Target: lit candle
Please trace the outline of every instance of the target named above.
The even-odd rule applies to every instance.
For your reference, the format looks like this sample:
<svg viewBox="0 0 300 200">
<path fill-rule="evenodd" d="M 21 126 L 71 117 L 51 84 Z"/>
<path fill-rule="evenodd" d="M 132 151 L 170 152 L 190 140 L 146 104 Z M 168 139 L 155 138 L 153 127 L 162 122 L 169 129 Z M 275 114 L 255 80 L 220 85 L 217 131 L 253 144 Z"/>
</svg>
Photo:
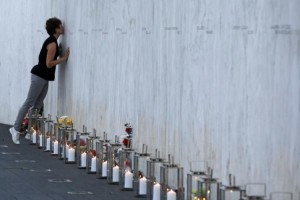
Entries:
<svg viewBox="0 0 300 200">
<path fill-rule="evenodd" d="M 167 194 L 167 200 L 176 200 L 176 193 L 172 190 L 170 190 Z"/>
<path fill-rule="evenodd" d="M 50 148 L 50 138 L 48 136 L 46 144 L 46 150 L 48 150 L 49 152 Z"/>
<path fill-rule="evenodd" d="M 81 155 L 81 167 L 86 167 L 86 154 L 84 151 Z"/>
<path fill-rule="evenodd" d="M 58 154 L 58 141 L 55 141 L 54 144 L 54 152 L 52 153 L 57 154 Z"/>
<path fill-rule="evenodd" d="M 133 186 L 133 173 L 132 173 L 129 171 L 128 170 L 125 174 L 125 181 L 124 188 L 132 188 Z"/>
<path fill-rule="evenodd" d="M 34 131 L 32 135 L 32 143 L 36 143 L 36 131 Z"/>
<path fill-rule="evenodd" d="M 153 200 L 160 200 L 160 195 L 161 185 L 158 183 L 156 183 L 153 187 Z"/>
<path fill-rule="evenodd" d="M 92 159 L 91 166 L 91 172 L 96 172 L 96 159 L 95 155 Z"/>
<path fill-rule="evenodd" d="M 41 133 L 39 136 L 39 146 L 42 147 L 43 145 L 43 138 Z"/>
<path fill-rule="evenodd" d="M 72 161 L 70 162 L 75 161 L 75 149 L 71 147 L 70 149 L 69 147 L 68 154 L 68 161 Z"/>
<path fill-rule="evenodd" d="M 102 162 L 102 177 L 106 177 L 107 175 L 107 161 L 103 161 L 105 162 Z"/>
<path fill-rule="evenodd" d="M 140 178 L 139 181 L 139 194 L 141 195 L 145 195 L 146 193 L 147 180 L 144 176 L 143 178 Z"/>
<path fill-rule="evenodd" d="M 117 166 L 113 167 L 113 180 L 111 181 L 115 182 L 119 182 L 119 166 L 115 165 Z"/>
</svg>

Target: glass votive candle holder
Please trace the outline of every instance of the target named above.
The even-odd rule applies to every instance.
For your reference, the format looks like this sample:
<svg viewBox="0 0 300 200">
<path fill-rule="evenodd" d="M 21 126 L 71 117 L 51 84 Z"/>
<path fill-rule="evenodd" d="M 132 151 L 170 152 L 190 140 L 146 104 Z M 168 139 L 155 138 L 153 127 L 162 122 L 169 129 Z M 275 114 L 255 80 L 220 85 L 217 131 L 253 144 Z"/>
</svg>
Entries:
<svg viewBox="0 0 300 200">
<path fill-rule="evenodd" d="M 96 145 L 96 141 L 99 137 L 96 136 L 96 131 L 97 130 L 93 129 L 93 133 L 89 136 L 88 137 L 86 141 L 87 150 L 87 154 L 86 158 L 87 158 L 86 162 L 87 166 L 86 165 L 86 170 L 88 174 L 96 174 L 97 172 L 96 167 L 97 169 L 97 160 Z"/>
<path fill-rule="evenodd" d="M 51 132 L 50 133 L 50 148 L 51 156 L 58 156 L 59 149 L 58 132 L 60 126 L 59 125 L 59 124 L 54 122 L 53 124 L 52 122 L 53 127 Z"/>
<path fill-rule="evenodd" d="M 235 182 L 235 176 L 234 176 L 231 174 L 229 174 L 229 184 L 227 185 L 222 185 L 220 189 L 220 196 L 221 194 L 220 200 L 241 200 L 243 197 L 245 191 L 241 186 L 237 186 Z"/>
<path fill-rule="evenodd" d="M 150 158 L 147 162 L 147 199 L 150 200 L 160 200 L 161 196 L 161 187 L 160 182 L 161 184 L 160 177 L 160 169 L 164 164 L 168 164 L 167 163 L 164 159 L 160 158 L 160 153 L 156 148 L 155 152 L 155 156 L 154 158 Z"/>
<path fill-rule="evenodd" d="M 65 145 L 62 147 L 64 148 L 63 150 L 64 156 L 63 154 L 64 162 L 67 164 L 76 164 L 76 129 L 73 129 L 73 127 L 69 128 L 66 128 L 64 131 L 64 141 Z"/>
<path fill-rule="evenodd" d="M 41 148 L 45 147 L 45 122 L 47 118 L 43 117 L 45 116 L 40 116 L 37 120 L 37 127 L 36 134 L 37 132 L 36 138 L 36 142 L 38 150 L 39 149 L 43 149 Z"/>
<path fill-rule="evenodd" d="M 264 183 L 249 183 L 245 184 L 245 194 L 243 198 L 243 199 L 250 200 L 264 200 L 266 196 L 266 184 Z"/>
<path fill-rule="evenodd" d="M 109 140 L 107 140 L 107 135 L 104 131 L 103 135 L 103 139 L 96 142 L 96 149 L 98 162 L 97 163 L 97 174 L 98 178 L 102 179 L 106 179 L 107 177 L 107 162 L 108 152 Z"/>
<path fill-rule="evenodd" d="M 28 132 L 30 135 L 30 144 L 32 145 L 36 145 L 37 143 L 37 137 L 38 123 L 37 121 L 39 117 L 41 117 L 42 116 L 38 113 L 38 109 L 33 109 L 28 112 L 29 119 L 28 124 Z"/>
<path fill-rule="evenodd" d="M 51 120 L 51 116 L 52 115 L 48 114 L 48 118 L 44 121 L 44 137 L 43 135 L 44 141 L 44 152 L 50 152 L 51 150 L 51 137 L 53 129 L 53 120 Z"/>
<path fill-rule="evenodd" d="M 148 182 L 146 174 L 147 172 L 147 161 L 150 160 L 150 155 L 151 154 L 147 153 L 147 145 L 143 144 L 142 151 L 141 153 L 135 153 L 134 158 L 134 186 L 136 193 L 136 197 L 145 198 L 147 197 L 147 182 Z"/>
<path fill-rule="evenodd" d="M 76 137 L 76 149 L 77 165 L 78 169 L 86 169 L 87 165 L 87 153 L 88 155 L 87 148 L 87 140 L 90 133 L 86 131 L 88 130 L 87 129 L 85 125 L 83 125 L 83 129 L 82 132 L 77 132 Z"/>
<path fill-rule="evenodd" d="M 199 191 L 198 188 L 199 188 L 198 183 L 199 180 L 204 177 L 207 177 L 208 170 L 208 166 L 206 161 L 191 161 L 190 164 L 190 173 L 187 174 L 187 200 L 192 200 L 206 198 L 206 196 L 202 194 L 202 191 Z"/>
<path fill-rule="evenodd" d="M 126 191 L 132 191 L 133 189 L 134 168 L 134 159 L 135 153 L 134 149 L 128 148 L 122 148 L 119 152 L 119 163 L 120 177 L 119 184 L 121 188 L 121 190 Z"/>
<path fill-rule="evenodd" d="M 115 138 L 115 142 L 114 143 L 110 143 L 108 147 L 107 167 L 107 180 L 109 184 L 113 184 L 118 185 L 119 183 L 120 178 L 119 159 L 119 151 L 122 147 L 118 140 L 118 139 L 117 135 Z"/>
<path fill-rule="evenodd" d="M 200 178 L 198 181 L 198 189 L 197 187 L 198 195 L 200 196 L 195 196 L 199 198 L 200 197 L 204 198 L 207 200 L 218 200 L 222 197 L 221 196 L 220 188 L 222 184 L 218 179 L 212 177 L 212 169 L 209 169 L 208 172 L 209 175 L 206 177 L 205 176 Z"/>
<path fill-rule="evenodd" d="M 179 165 L 174 164 L 173 157 L 171 162 L 170 155 L 169 154 L 169 160 L 168 164 L 164 164 L 160 169 L 160 178 L 162 190 L 161 191 L 161 200 L 184 200 L 184 196 L 183 177 L 183 168 L 178 166 Z"/>
</svg>

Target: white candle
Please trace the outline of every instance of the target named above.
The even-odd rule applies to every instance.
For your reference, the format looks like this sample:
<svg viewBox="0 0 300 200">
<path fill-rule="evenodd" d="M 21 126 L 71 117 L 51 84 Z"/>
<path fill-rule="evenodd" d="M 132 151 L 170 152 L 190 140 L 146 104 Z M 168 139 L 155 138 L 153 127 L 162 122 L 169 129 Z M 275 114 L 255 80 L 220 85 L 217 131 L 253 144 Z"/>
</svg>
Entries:
<svg viewBox="0 0 300 200">
<path fill-rule="evenodd" d="M 115 182 L 119 182 L 119 166 L 115 166 L 114 168 L 113 166 L 113 180 L 111 181 Z"/>
<path fill-rule="evenodd" d="M 32 143 L 36 143 L 36 131 L 34 131 L 32 135 Z"/>
<path fill-rule="evenodd" d="M 94 157 L 92 158 L 91 167 L 91 172 L 96 172 L 96 157 Z"/>
<path fill-rule="evenodd" d="M 68 161 L 72 161 L 70 162 L 75 161 L 75 149 L 71 147 L 68 151 Z"/>
<path fill-rule="evenodd" d="M 139 194 L 141 195 L 145 195 L 146 193 L 147 180 L 144 176 L 143 178 L 140 178 L 139 181 Z"/>
<path fill-rule="evenodd" d="M 106 177 L 107 175 L 107 161 L 103 161 L 105 162 L 102 162 L 102 177 Z"/>
<path fill-rule="evenodd" d="M 54 152 L 52 153 L 57 154 L 58 154 L 58 141 L 55 141 L 54 144 Z"/>
<path fill-rule="evenodd" d="M 132 188 L 133 186 L 133 173 L 132 173 L 129 171 L 128 170 L 125 174 L 125 181 L 124 188 Z"/>
<path fill-rule="evenodd" d="M 48 136 L 46 144 L 46 150 L 48 150 L 49 152 L 50 148 L 50 138 Z"/>
<path fill-rule="evenodd" d="M 158 183 L 156 183 L 153 187 L 153 200 L 160 200 L 160 195 L 161 185 Z"/>
<path fill-rule="evenodd" d="M 69 152 L 69 146 L 68 143 L 65 147 L 66 151 L 66 158 L 68 158 Z M 64 155 L 63 154 L 63 156 L 64 156 Z"/>
<path fill-rule="evenodd" d="M 86 154 L 84 151 L 81 155 L 81 167 L 86 167 Z"/>
<path fill-rule="evenodd" d="M 170 190 L 167 194 L 167 200 L 176 200 L 176 193 L 172 190 Z"/>
<path fill-rule="evenodd" d="M 39 136 L 39 146 L 42 147 L 43 145 L 43 138 L 41 133 Z"/>
</svg>

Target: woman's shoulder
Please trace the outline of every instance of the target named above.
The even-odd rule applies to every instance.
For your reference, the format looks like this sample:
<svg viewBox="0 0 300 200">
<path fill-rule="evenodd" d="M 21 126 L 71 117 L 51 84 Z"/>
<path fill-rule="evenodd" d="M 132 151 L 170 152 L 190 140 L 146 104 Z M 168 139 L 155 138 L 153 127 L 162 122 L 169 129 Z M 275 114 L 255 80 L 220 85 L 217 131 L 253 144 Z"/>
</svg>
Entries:
<svg viewBox="0 0 300 200">
<path fill-rule="evenodd" d="M 57 41 L 56 37 L 55 37 L 51 35 L 52 36 L 50 36 L 45 40 L 44 44 L 49 44 L 53 42 L 57 43 Z"/>
</svg>

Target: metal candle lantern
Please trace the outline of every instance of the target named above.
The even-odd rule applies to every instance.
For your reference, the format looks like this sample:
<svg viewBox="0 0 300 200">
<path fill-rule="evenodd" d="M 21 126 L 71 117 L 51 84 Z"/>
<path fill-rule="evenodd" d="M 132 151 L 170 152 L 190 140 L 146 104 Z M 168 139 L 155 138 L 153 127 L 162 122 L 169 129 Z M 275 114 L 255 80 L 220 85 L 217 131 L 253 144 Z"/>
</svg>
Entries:
<svg viewBox="0 0 300 200">
<path fill-rule="evenodd" d="M 270 195 L 270 200 L 293 200 L 293 193 L 289 192 L 272 192 Z"/>
<path fill-rule="evenodd" d="M 133 189 L 133 179 L 134 163 L 134 159 L 135 153 L 134 149 L 128 148 L 123 148 L 123 149 L 119 151 L 119 158 L 120 156 L 119 162 L 120 178 L 119 182 L 120 186 L 123 191 L 132 191 Z"/>
<path fill-rule="evenodd" d="M 36 137 L 35 135 L 36 139 L 36 143 L 38 148 L 40 149 L 44 147 L 45 145 L 45 122 L 47 118 L 46 119 L 43 115 L 37 118 L 37 122 Z"/>
<path fill-rule="evenodd" d="M 52 156 L 58 156 L 59 147 L 58 138 L 58 133 L 59 127 L 60 127 L 58 123 L 53 123 L 53 128 L 51 132 L 50 133 L 50 151 Z"/>
<path fill-rule="evenodd" d="M 52 145 L 51 138 L 53 127 L 53 120 L 51 120 L 51 116 L 52 115 L 48 114 L 48 118 L 44 121 L 44 132 L 43 136 L 44 142 L 44 152 L 50 152 L 52 148 L 51 149 Z"/>
<path fill-rule="evenodd" d="M 243 198 L 243 199 L 248 200 L 264 200 L 266 196 L 266 184 L 264 183 L 247 183 L 245 186 L 245 194 Z"/>
<path fill-rule="evenodd" d="M 57 141 L 54 142 L 54 154 L 57 152 L 58 155 L 60 160 L 62 160 L 66 157 L 65 155 L 66 151 L 67 139 L 66 139 L 68 134 L 67 131 L 69 129 L 73 130 L 73 122 L 71 117 L 65 116 L 63 116 L 59 118 L 57 116 L 57 138 L 56 136 Z"/>
<path fill-rule="evenodd" d="M 119 149 L 123 146 L 119 143 L 119 139 L 116 135 L 115 138 L 115 142 L 110 144 L 108 147 L 107 167 L 107 180 L 109 184 L 119 184 L 120 175 L 119 172 Z"/>
<path fill-rule="evenodd" d="M 93 129 L 93 131 L 91 135 L 89 136 L 88 137 L 86 141 L 87 152 L 86 159 L 86 172 L 89 174 L 96 174 L 97 159 L 96 154 L 96 139 L 100 138 L 96 136 L 96 129 Z"/>
<path fill-rule="evenodd" d="M 76 137 L 76 153 L 77 165 L 79 169 L 86 169 L 87 153 L 87 146 L 86 142 L 88 137 L 90 133 L 87 132 L 87 129 L 85 125 L 83 125 L 83 131 L 81 132 L 77 132 Z"/>
<path fill-rule="evenodd" d="M 136 192 L 136 196 L 139 197 L 146 197 L 147 195 L 147 179 L 146 175 L 147 171 L 147 162 L 150 158 L 150 154 L 147 153 L 147 145 L 143 144 L 142 151 L 142 153 L 135 153 L 134 158 L 134 187 Z"/>
<path fill-rule="evenodd" d="M 155 157 L 147 161 L 147 199 L 150 200 L 160 200 L 161 193 L 160 169 L 163 165 L 163 164 L 167 164 L 164 159 L 160 158 L 160 153 L 156 148 L 155 153 Z"/>
<path fill-rule="evenodd" d="M 210 168 L 208 168 L 208 175 L 207 177 L 203 177 L 198 180 L 198 191 L 200 191 L 202 196 L 206 199 L 204 200 L 219 200 L 221 195 L 220 196 L 220 192 L 221 182 L 219 181 L 215 178 L 213 178 L 213 170 Z"/>
<path fill-rule="evenodd" d="M 32 109 L 34 110 L 30 110 L 29 113 L 28 131 L 28 132 L 30 135 L 31 141 L 31 145 L 35 145 L 36 143 L 36 137 L 37 123 L 37 119 L 42 115 L 38 114 L 38 109 Z"/>
<path fill-rule="evenodd" d="M 98 178 L 103 179 L 107 178 L 107 164 L 108 150 L 109 140 L 107 140 L 107 135 L 104 131 L 103 136 L 103 140 L 100 140 L 96 142 L 96 152 L 98 161 L 97 164 L 96 169 L 98 177 Z"/>
<path fill-rule="evenodd" d="M 66 145 L 62 143 L 64 142 L 63 140 L 65 132 L 64 132 L 67 127 L 66 126 L 57 116 L 57 128 L 56 126 L 57 130 L 56 141 L 54 143 L 54 148 L 55 152 L 54 150 L 55 154 L 57 150 L 57 153 L 58 157 L 61 161 L 63 158 L 63 146 Z"/>
<path fill-rule="evenodd" d="M 172 199 L 180 200 L 184 200 L 184 196 L 183 177 L 183 168 L 178 166 L 179 165 L 174 164 L 174 160 L 172 156 L 172 161 L 170 155 L 169 156 L 169 160 L 168 164 L 165 164 L 161 167 L 160 172 L 160 178 L 162 190 L 161 193 L 161 200 L 174 200 Z"/>
<path fill-rule="evenodd" d="M 76 139 L 76 129 L 73 129 L 73 124 L 70 128 L 66 128 L 63 133 L 63 158 L 65 163 L 68 164 L 75 164 L 76 162 L 76 156 L 75 152 L 76 142 L 75 137 Z"/>
<path fill-rule="evenodd" d="M 207 197 L 206 196 L 206 195 L 202 193 L 202 192 L 199 188 L 198 182 L 201 178 L 206 177 L 207 177 L 208 173 L 208 166 L 206 161 L 194 161 L 190 162 L 190 172 L 191 173 L 187 174 L 187 200 L 201 200 Z"/>
<path fill-rule="evenodd" d="M 235 180 L 235 176 L 234 176 L 231 174 L 229 174 L 229 185 L 222 185 L 220 189 L 221 196 L 220 200 L 238 200 L 242 199 L 244 193 L 244 189 L 241 188 L 243 187 L 237 186 L 236 185 Z"/>
</svg>

